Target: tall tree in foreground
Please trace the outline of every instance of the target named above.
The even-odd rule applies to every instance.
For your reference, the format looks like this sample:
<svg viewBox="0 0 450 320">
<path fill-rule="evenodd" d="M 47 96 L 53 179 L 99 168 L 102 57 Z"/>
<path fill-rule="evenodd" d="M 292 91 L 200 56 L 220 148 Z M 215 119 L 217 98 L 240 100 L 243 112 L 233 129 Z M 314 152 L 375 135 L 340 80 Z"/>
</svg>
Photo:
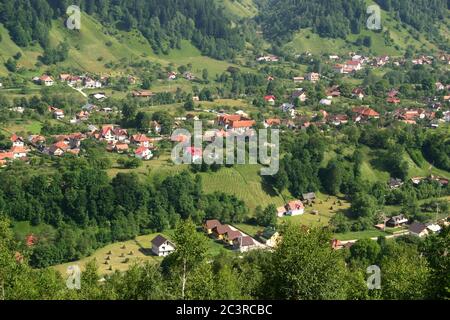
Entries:
<svg viewBox="0 0 450 320">
<path fill-rule="evenodd" d="M 330 243 L 331 235 L 326 231 L 318 229 L 307 230 L 293 225 L 289 225 L 283 235 L 283 240 L 272 256 L 269 262 L 263 268 L 263 283 L 262 294 L 264 298 L 273 299 L 317 300 L 324 299 L 344 299 L 346 296 L 345 266 L 343 258 L 335 251 L 331 248 Z"/>
</svg>

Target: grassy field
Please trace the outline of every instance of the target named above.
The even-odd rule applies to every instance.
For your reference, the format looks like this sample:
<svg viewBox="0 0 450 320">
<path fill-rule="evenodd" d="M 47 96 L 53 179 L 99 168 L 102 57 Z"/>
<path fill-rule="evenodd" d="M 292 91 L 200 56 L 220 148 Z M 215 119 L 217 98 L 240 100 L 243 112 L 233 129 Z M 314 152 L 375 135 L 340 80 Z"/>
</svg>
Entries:
<svg viewBox="0 0 450 320">
<path fill-rule="evenodd" d="M 138 60 L 146 60 L 158 63 L 164 66 L 171 64 L 175 66 L 193 64 L 193 73 L 200 77 L 203 69 L 208 69 L 211 78 L 224 71 L 231 65 L 236 67 L 236 65 L 223 61 L 216 60 L 208 57 L 202 56 L 200 51 L 187 40 L 183 40 L 180 49 L 173 50 L 167 55 L 155 55 L 149 42 L 137 29 L 130 32 L 118 31 L 113 35 L 91 16 L 82 13 L 81 28 L 78 32 L 66 29 L 62 20 L 54 20 L 49 34 L 50 42 L 54 47 L 65 40 L 70 44 L 69 58 L 58 65 L 62 67 L 74 67 L 92 73 L 112 75 L 128 74 L 127 65 Z M 35 67 L 38 58 L 43 52 L 42 48 L 38 46 L 23 48 L 18 47 L 11 39 L 6 29 L 0 24 L 0 32 L 2 36 L 2 42 L 0 48 L 0 75 L 6 75 L 7 71 L 4 65 L 7 59 L 19 52 L 23 54 L 17 65 L 30 69 L 24 74 L 27 78 L 44 73 L 48 66 Z M 105 64 L 110 63 L 125 63 L 125 67 L 121 66 L 116 70 L 106 68 Z M 232 8 L 237 8 L 237 4 L 232 4 Z M 240 68 L 249 72 L 246 68 Z"/>
<path fill-rule="evenodd" d="M 318 227 L 327 226 L 331 218 L 337 213 L 346 211 L 350 207 L 350 203 L 341 198 L 341 199 L 333 196 L 329 196 L 320 194 L 316 194 L 317 200 L 311 205 L 307 205 L 305 202 L 305 212 L 303 215 L 288 217 L 279 218 L 279 223 L 290 223 L 308 226 L 309 227 Z M 318 215 L 314 215 L 313 211 L 318 211 Z M 339 200 L 341 203 L 339 206 Z"/>
<path fill-rule="evenodd" d="M 362 231 L 343 233 L 339 234 L 335 234 L 335 238 L 339 240 L 345 241 L 357 239 L 368 239 L 377 237 L 382 236 L 388 236 L 392 234 L 388 233 L 379 230 L 373 229 L 369 230 Z"/>
<path fill-rule="evenodd" d="M 139 236 L 132 240 L 114 243 L 99 249 L 89 256 L 80 260 L 53 266 L 54 269 L 58 271 L 64 276 L 68 267 L 70 266 L 77 265 L 83 270 L 84 266 L 90 261 L 95 260 L 97 264 L 99 273 L 102 275 L 110 274 L 115 271 L 127 271 L 134 263 L 145 263 L 143 262 L 160 263 L 163 259 L 163 257 L 159 257 L 152 254 L 151 249 L 151 240 L 159 234 L 161 234 L 170 240 L 173 235 L 174 230 L 169 230 L 162 233 L 157 233 Z M 229 252 L 222 243 L 219 243 L 208 237 L 208 254 L 211 256 L 215 256 L 223 252 Z M 109 264 L 105 264 L 107 260 Z"/>
<path fill-rule="evenodd" d="M 244 201 L 249 208 L 252 214 L 254 210 L 258 205 L 265 207 L 270 204 L 274 204 L 280 206 L 284 204 L 283 198 L 270 188 L 263 185 L 261 176 L 259 174 L 260 165 L 237 165 L 232 168 L 222 168 L 219 172 L 213 173 L 201 173 L 203 184 L 203 188 L 206 193 L 211 193 L 217 191 L 235 195 L 240 199 Z"/>
</svg>

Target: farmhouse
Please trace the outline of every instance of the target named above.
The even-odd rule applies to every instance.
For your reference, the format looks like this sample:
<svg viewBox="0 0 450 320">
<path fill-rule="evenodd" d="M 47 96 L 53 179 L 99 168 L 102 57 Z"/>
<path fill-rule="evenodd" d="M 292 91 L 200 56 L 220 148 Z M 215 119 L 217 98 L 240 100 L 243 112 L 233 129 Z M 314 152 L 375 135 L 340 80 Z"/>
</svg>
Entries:
<svg viewBox="0 0 450 320">
<path fill-rule="evenodd" d="M 276 100 L 276 97 L 273 95 L 266 95 L 264 98 L 265 101 L 271 105 L 274 105 Z"/>
<path fill-rule="evenodd" d="M 148 147 L 142 146 L 135 150 L 135 157 L 139 159 L 146 160 L 150 160 L 153 156 L 152 152 Z"/>
<path fill-rule="evenodd" d="M 232 230 L 229 225 L 219 225 L 213 228 L 213 233 L 217 239 L 222 240 L 223 240 L 226 233 Z"/>
<path fill-rule="evenodd" d="M 409 230 L 410 235 L 413 235 L 419 237 L 424 237 L 428 235 L 429 233 L 426 225 L 422 223 L 416 222 L 414 222 L 410 225 Z"/>
<path fill-rule="evenodd" d="M 140 147 L 144 147 L 148 148 L 151 146 L 151 142 L 152 140 L 145 135 L 143 134 L 136 134 L 131 137 L 131 142 L 136 145 Z"/>
<path fill-rule="evenodd" d="M 132 94 L 133 97 L 144 98 L 149 98 L 155 95 L 150 91 L 148 90 L 140 90 L 138 91 L 133 91 Z"/>
<path fill-rule="evenodd" d="M 281 239 L 279 232 L 278 232 L 273 228 L 265 228 L 263 232 L 260 234 L 260 238 L 263 243 L 269 247 L 274 248 L 275 248 Z"/>
<path fill-rule="evenodd" d="M 305 79 L 309 81 L 314 83 L 318 81 L 319 81 L 320 77 L 320 74 L 312 72 L 307 74 L 306 73 Z"/>
<path fill-rule="evenodd" d="M 295 201 L 290 201 L 286 206 L 286 215 L 291 216 L 302 215 L 304 212 L 304 207 L 303 203 L 299 200 L 293 200 Z"/>
<path fill-rule="evenodd" d="M 24 139 L 22 137 L 18 136 L 15 134 L 13 134 L 10 139 L 11 142 L 13 147 L 24 147 Z"/>
<path fill-rule="evenodd" d="M 352 109 L 352 112 L 355 113 L 354 121 L 357 122 L 362 121 L 360 120 L 377 119 L 380 117 L 379 113 L 368 107 L 357 107 Z"/>
<path fill-rule="evenodd" d="M 254 240 L 249 236 L 243 236 L 236 238 L 233 242 L 233 247 L 241 252 L 246 252 L 253 249 L 257 247 L 257 246 Z"/>
<path fill-rule="evenodd" d="M 242 235 L 238 230 L 229 230 L 224 236 L 224 242 L 229 245 L 233 245 L 235 239 L 236 239 L 243 236 Z"/>
<path fill-rule="evenodd" d="M 38 81 L 41 85 L 48 86 L 52 86 L 54 85 L 54 81 L 53 78 L 47 75 L 44 75 L 40 77 Z"/>
<path fill-rule="evenodd" d="M 302 194 L 302 197 L 303 201 L 311 202 L 315 200 L 316 198 L 316 196 L 314 192 L 312 192 L 308 193 Z"/>
<path fill-rule="evenodd" d="M 408 221 L 408 219 L 402 214 L 400 215 L 394 216 L 389 219 L 386 224 L 389 227 L 398 227 L 407 223 Z"/>
<path fill-rule="evenodd" d="M 352 97 L 357 98 L 360 100 L 361 100 L 365 97 L 364 92 L 362 88 L 357 88 L 353 89 L 352 93 Z"/>
<path fill-rule="evenodd" d="M 166 256 L 175 251 L 175 245 L 170 241 L 164 237 L 160 235 L 158 235 L 151 241 L 152 247 L 152 251 L 155 255 L 160 256 Z"/>
<path fill-rule="evenodd" d="M 212 220 L 206 220 L 203 225 L 203 227 L 205 231 L 207 234 L 211 234 L 213 233 L 213 229 L 221 224 L 218 220 L 214 219 Z"/>
</svg>

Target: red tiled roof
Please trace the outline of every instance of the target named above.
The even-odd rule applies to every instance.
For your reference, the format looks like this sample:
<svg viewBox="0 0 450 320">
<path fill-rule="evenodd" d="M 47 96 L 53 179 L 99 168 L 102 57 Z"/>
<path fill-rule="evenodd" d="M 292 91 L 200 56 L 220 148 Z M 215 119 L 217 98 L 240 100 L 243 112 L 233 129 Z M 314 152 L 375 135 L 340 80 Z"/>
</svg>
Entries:
<svg viewBox="0 0 450 320">
<path fill-rule="evenodd" d="M 255 121 L 253 120 L 244 120 L 240 121 L 233 121 L 231 125 L 233 129 L 240 128 L 247 128 L 251 127 L 255 125 Z"/>
</svg>

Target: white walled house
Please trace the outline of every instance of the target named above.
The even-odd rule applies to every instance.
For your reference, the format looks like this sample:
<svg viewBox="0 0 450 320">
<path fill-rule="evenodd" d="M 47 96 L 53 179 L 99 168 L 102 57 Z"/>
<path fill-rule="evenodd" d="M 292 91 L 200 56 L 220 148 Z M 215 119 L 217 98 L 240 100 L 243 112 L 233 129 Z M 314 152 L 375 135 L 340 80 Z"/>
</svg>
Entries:
<svg viewBox="0 0 450 320">
<path fill-rule="evenodd" d="M 151 241 L 152 245 L 152 251 L 155 255 L 160 256 L 166 256 L 170 254 L 175 251 L 175 245 L 170 241 L 164 237 L 160 235 L 158 235 Z"/>
<path fill-rule="evenodd" d="M 295 200 L 290 202 L 286 205 L 286 215 L 291 216 L 301 215 L 304 214 L 304 207 L 303 203 L 299 200 Z"/>
</svg>

